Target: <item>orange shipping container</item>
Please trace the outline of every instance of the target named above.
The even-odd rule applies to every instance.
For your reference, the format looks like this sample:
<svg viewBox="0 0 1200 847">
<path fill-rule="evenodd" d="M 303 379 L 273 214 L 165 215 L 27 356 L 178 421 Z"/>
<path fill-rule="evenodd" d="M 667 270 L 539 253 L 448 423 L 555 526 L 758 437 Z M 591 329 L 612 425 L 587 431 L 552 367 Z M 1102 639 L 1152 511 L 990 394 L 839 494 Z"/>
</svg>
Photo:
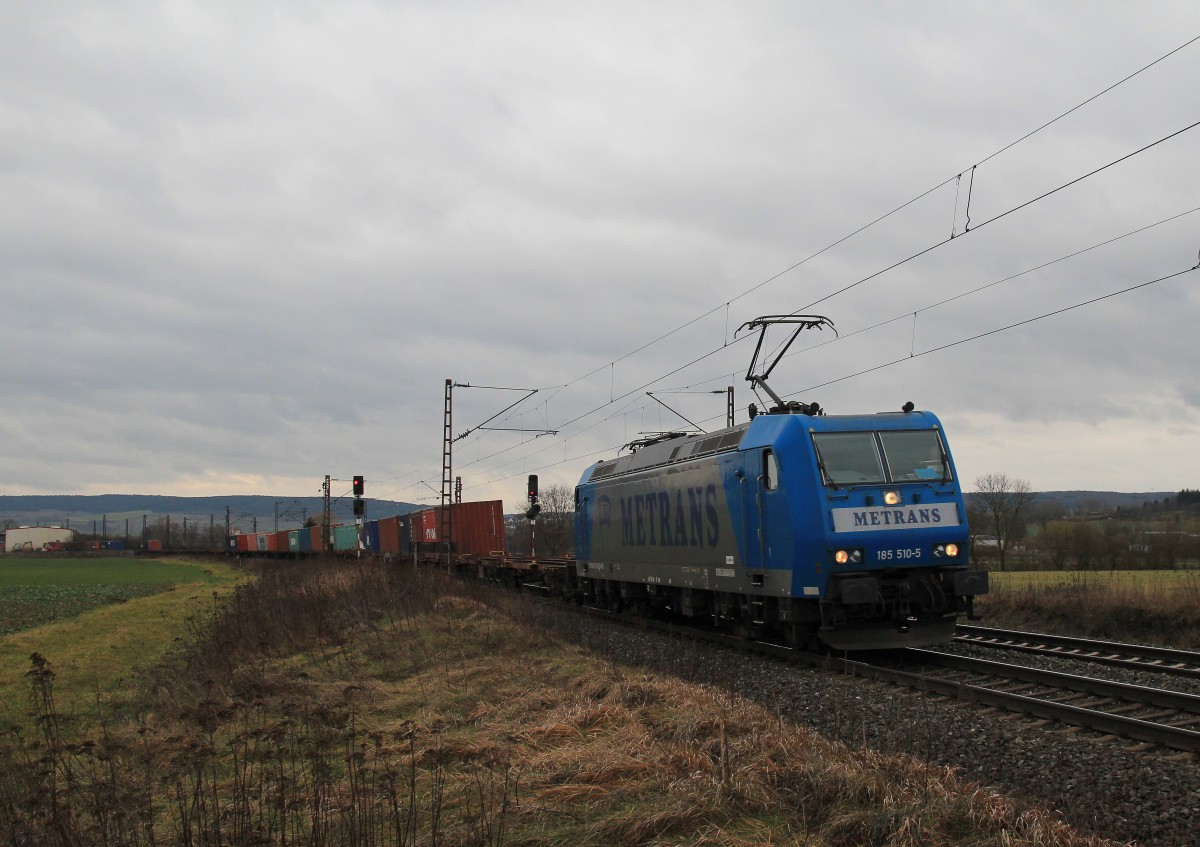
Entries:
<svg viewBox="0 0 1200 847">
<path fill-rule="evenodd" d="M 400 541 L 401 537 L 400 527 L 401 517 L 389 517 L 378 519 L 379 552 L 397 554 L 402 553 Z"/>
<path fill-rule="evenodd" d="M 505 550 L 505 530 L 502 500 L 459 503 L 451 506 L 453 549 L 458 555 L 482 555 Z M 441 542 L 441 514 L 443 506 L 419 513 L 420 540 L 426 542 Z"/>
</svg>

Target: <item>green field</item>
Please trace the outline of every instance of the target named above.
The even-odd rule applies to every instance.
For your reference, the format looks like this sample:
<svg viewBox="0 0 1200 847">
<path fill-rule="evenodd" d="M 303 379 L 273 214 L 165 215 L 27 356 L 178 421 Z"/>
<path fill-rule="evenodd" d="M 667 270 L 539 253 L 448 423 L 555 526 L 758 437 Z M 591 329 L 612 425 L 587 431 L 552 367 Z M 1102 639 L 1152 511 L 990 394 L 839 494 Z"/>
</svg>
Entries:
<svg viewBox="0 0 1200 847">
<path fill-rule="evenodd" d="M 91 609 L 169 591 L 177 584 L 218 581 L 210 569 L 193 564 L 121 557 L 117 558 L 56 559 L 0 559 L 0 635 L 5 635 L 76 616 Z"/>
<path fill-rule="evenodd" d="M 24 677 L 34 652 L 48 658 L 59 672 L 55 691 L 65 712 L 86 709 L 98 696 L 115 704 L 127 694 L 127 685 L 136 670 L 157 663 L 185 632 L 188 620 L 246 578 L 223 563 L 135 558 L 0 558 L 0 722 L 12 721 L 23 712 L 29 695 Z"/>
</svg>

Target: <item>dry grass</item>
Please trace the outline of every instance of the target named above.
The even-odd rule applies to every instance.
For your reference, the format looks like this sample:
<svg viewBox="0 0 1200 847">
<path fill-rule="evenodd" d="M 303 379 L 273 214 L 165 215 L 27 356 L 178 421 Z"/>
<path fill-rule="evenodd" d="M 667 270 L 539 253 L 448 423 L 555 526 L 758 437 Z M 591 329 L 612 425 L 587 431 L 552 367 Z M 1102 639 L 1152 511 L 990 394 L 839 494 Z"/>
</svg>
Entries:
<svg viewBox="0 0 1200 847">
<path fill-rule="evenodd" d="M 0 743 L 0 838 L 19 834 L 27 844 L 162 844 L 663 845 L 937 845 L 1099 847 L 1103 842 L 1078 836 L 1050 816 L 963 781 L 954 771 L 832 743 L 728 692 L 648 675 L 602 661 L 482 605 L 450 583 L 399 586 L 365 570 L 358 576 L 310 574 L 314 584 L 297 586 L 292 612 L 311 617 L 283 632 L 253 630 L 253 621 L 224 619 L 207 631 L 225 650 L 201 643 L 178 663 L 199 679 L 163 669 L 147 693 L 142 723 L 105 725 L 103 737 L 83 740 L 56 736 L 49 718 L 24 739 Z M 245 594 L 230 609 L 276 626 L 286 614 L 288 581 L 252 589 L 277 607 L 267 614 Z M 231 630 L 260 640 L 235 651 L 223 638 Z M 53 800 L 21 813 L 21 802 L 37 797 Z M 55 762 L 50 784 L 37 762 Z M 316 586 L 342 594 L 320 599 Z"/>
<path fill-rule="evenodd" d="M 984 616 L 987 625 L 1023 628 L 1123 641 L 1168 645 L 1193 649 L 1200 648 L 1200 571 L 1117 571 L 1113 572 L 1050 572 L 993 574 L 991 593 L 978 601 L 977 608 Z"/>
</svg>

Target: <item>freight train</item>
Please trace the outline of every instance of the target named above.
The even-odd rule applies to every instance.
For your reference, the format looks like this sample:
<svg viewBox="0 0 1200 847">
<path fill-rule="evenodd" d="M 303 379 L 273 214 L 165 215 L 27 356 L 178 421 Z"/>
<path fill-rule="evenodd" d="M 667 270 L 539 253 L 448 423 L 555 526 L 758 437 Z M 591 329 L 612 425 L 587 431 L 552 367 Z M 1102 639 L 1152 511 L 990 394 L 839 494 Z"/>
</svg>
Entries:
<svg viewBox="0 0 1200 847">
<path fill-rule="evenodd" d="M 911 410 L 869 415 L 825 415 L 812 408 L 783 407 L 713 433 L 665 435 L 636 445 L 629 453 L 591 465 L 575 489 L 574 560 L 542 562 L 504 555 L 504 513 L 500 501 L 455 504 L 452 548 L 458 566 L 484 578 L 542 590 L 611 610 L 673 615 L 718 624 L 736 633 L 779 636 L 796 645 L 818 640 L 837 649 L 874 649 L 935 644 L 951 639 L 957 616 L 973 613 L 973 598 L 988 591 L 987 573 L 967 568 L 968 532 L 961 489 L 941 423 L 932 412 Z M 443 554 L 440 508 L 332 528 L 332 552 L 351 555 L 376 554 L 430 560 Z M 231 551 L 294 556 L 325 551 L 319 528 L 231 536 Z"/>
<path fill-rule="evenodd" d="M 327 538 L 320 525 L 296 529 L 232 534 L 227 539 L 227 550 L 234 555 L 252 555 L 274 558 L 299 558 L 315 554 L 327 554 L 348 557 L 371 556 L 427 558 L 444 552 L 446 547 L 441 536 L 441 506 L 401 515 L 354 523 L 331 526 Z M 504 559 L 505 539 L 505 521 L 501 500 L 455 504 L 451 505 L 453 542 L 450 549 L 460 556 L 473 561 L 477 557 Z"/>
<path fill-rule="evenodd" d="M 751 403 L 749 422 L 710 433 L 666 433 L 630 444 L 628 453 L 592 464 L 575 487 L 574 559 L 548 562 L 505 556 L 502 508 L 499 502 L 454 504 L 452 542 L 440 537 L 441 515 L 437 509 L 334 530 L 334 552 L 370 552 L 435 559 L 450 551 L 459 567 L 485 579 L 540 590 L 601 608 L 691 619 L 749 636 L 779 637 L 795 645 L 823 644 L 842 650 L 927 646 L 951 639 L 959 615 L 974 617 L 973 599 L 989 591 L 987 572 L 969 570 L 966 511 L 955 465 L 939 418 L 908 403 L 898 412 L 829 416 L 815 403 L 785 402 L 766 385 L 766 377 L 802 329 L 833 327 L 821 316 L 786 315 L 761 318 L 744 325 L 764 331 L 746 378 L 776 401 L 761 415 Z M 231 542 L 237 550 L 320 552 L 317 531 L 307 541 L 302 531 Z M 768 327 L 782 324 L 796 327 L 760 376 L 753 373 Z"/>
</svg>

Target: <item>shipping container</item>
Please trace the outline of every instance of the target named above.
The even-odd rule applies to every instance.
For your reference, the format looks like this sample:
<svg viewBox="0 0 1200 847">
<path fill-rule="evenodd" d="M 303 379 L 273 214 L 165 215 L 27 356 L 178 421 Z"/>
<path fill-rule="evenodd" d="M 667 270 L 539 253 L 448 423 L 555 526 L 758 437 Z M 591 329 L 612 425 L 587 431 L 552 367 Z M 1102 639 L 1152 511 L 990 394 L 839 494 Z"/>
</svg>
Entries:
<svg viewBox="0 0 1200 847">
<path fill-rule="evenodd" d="M 366 552 L 376 553 L 380 552 L 380 538 L 379 521 L 373 520 L 363 524 L 361 536 L 362 540 L 362 549 Z"/>
<path fill-rule="evenodd" d="M 505 546 L 505 529 L 502 500 L 452 504 L 451 509 L 453 551 L 459 555 L 485 555 L 504 551 Z M 413 514 L 410 525 L 415 539 L 419 539 L 425 551 L 439 551 L 444 548 L 441 536 L 442 506 Z"/>
<path fill-rule="evenodd" d="M 295 554 L 300 552 L 300 540 L 301 530 L 291 530 L 287 532 L 287 545 L 286 549 L 291 553 Z"/>
<path fill-rule="evenodd" d="M 460 555 L 485 555 L 504 552 L 505 546 L 505 526 L 502 500 L 459 503 L 452 506 L 452 531 L 454 551 Z"/>
<path fill-rule="evenodd" d="M 289 543 L 289 532 L 286 530 L 280 530 L 272 534 L 271 550 L 281 553 L 286 553 L 290 550 Z"/>
<path fill-rule="evenodd" d="M 325 552 L 328 548 L 323 527 L 319 526 L 314 526 L 309 529 L 310 535 L 310 548 L 312 552 L 321 553 Z"/>
<path fill-rule="evenodd" d="M 358 553 L 359 549 L 359 529 L 357 525 L 351 524 L 334 527 L 334 550 L 339 553 L 350 552 Z"/>
<path fill-rule="evenodd" d="M 400 537 L 399 542 L 399 550 L 401 555 L 410 555 L 413 551 L 411 540 L 411 531 L 410 524 L 404 517 L 398 518 L 398 528 Z"/>
<path fill-rule="evenodd" d="M 157 539 L 149 539 L 146 543 L 146 549 L 150 552 L 163 552 L 163 544 L 161 540 Z"/>
<path fill-rule="evenodd" d="M 377 551 L 386 554 L 397 555 L 401 553 L 400 538 L 400 527 L 403 522 L 401 517 L 382 518 L 377 521 L 378 545 Z"/>
<path fill-rule="evenodd" d="M 435 510 L 431 508 L 416 513 L 412 526 L 415 538 L 423 543 L 440 541 L 439 534 L 438 516 Z"/>
<path fill-rule="evenodd" d="M 298 552 L 303 553 L 311 553 L 313 548 L 311 528 L 305 527 L 297 531 Z"/>
</svg>

